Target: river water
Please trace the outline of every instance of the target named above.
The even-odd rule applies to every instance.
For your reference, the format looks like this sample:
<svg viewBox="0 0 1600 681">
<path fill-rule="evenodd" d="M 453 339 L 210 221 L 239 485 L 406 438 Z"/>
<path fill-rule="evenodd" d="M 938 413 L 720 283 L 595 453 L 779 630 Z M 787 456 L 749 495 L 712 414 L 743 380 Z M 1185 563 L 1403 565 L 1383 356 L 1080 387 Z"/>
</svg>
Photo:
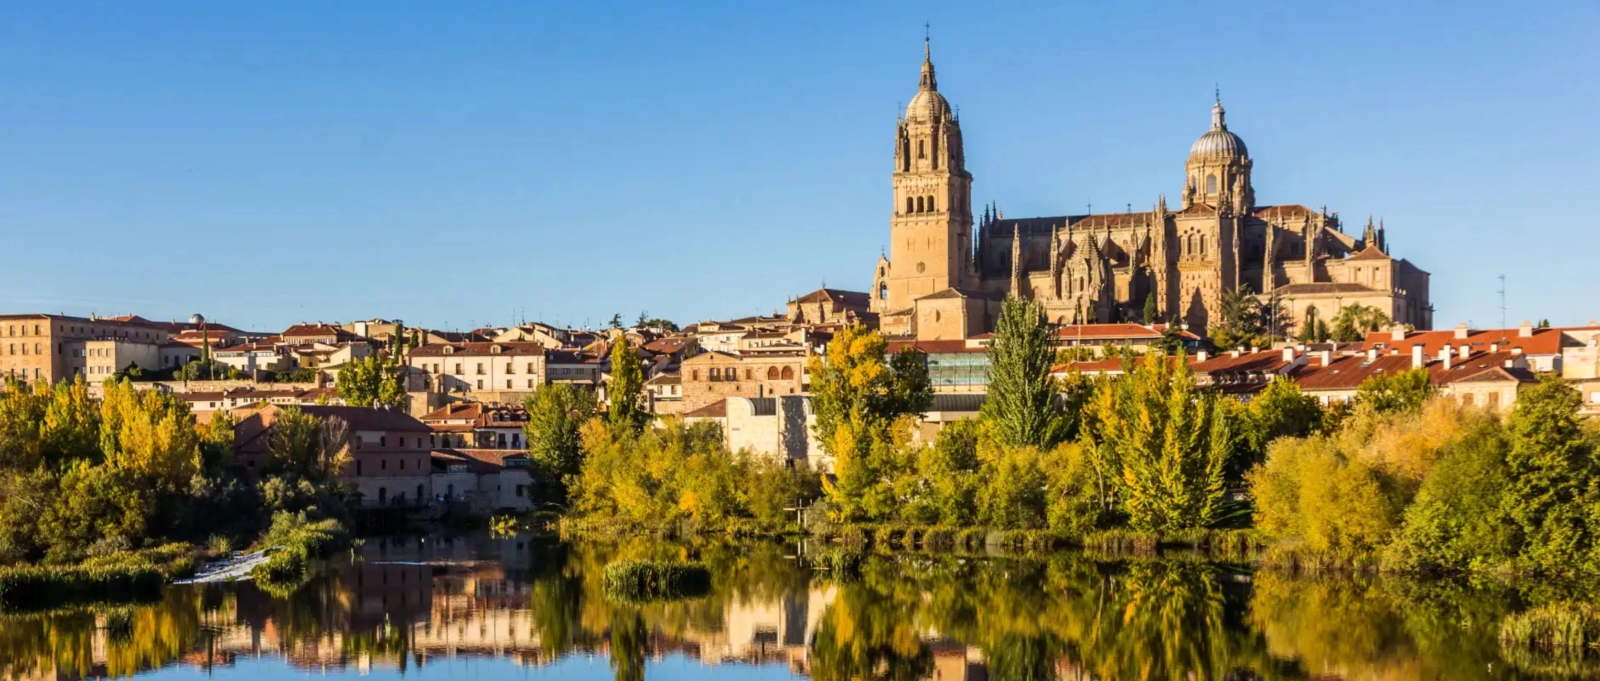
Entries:
<svg viewBox="0 0 1600 681">
<path fill-rule="evenodd" d="M 816 570 L 815 551 L 796 544 L 557 543 L 530 538 L 369 538 L 356 559 L 330 565 L 293 593 L 270 594 L 250 584 L 167 587 L 159 603 L 0 616 L 0 678 L 276 679 L 298 677 L 448 679 L 936 679 L 940 681 L 1023 679 L 1201 679 L 1432 680 L 1600 678 L 1600 664 L 1588 656 L 1502 650 L 1496 635 L 1505 616 L 1540 603 L 1576 596 L 1574 589 L 1543 582 L 1457 581 L 1348 576 L 1294 577 L 1180 555 L 1112 561 L 1068 553 L 1039 558 L 913 552 L 869 556 L 849 575 Z M 693 559 L 712 568 L 711 592 L 690 600 L 643 604 L 612 602 L 604 594 L 602 568 L 618 558 Z"/>
</svg>

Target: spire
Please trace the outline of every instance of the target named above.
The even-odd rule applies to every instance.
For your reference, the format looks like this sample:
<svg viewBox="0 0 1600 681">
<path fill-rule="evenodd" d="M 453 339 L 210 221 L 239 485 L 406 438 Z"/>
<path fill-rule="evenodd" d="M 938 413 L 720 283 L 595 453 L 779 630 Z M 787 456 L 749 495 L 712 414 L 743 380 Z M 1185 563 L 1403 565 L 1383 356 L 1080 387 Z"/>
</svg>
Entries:
<svg viewBox="0 0 1600 681">
<path fill-rule="evenodd" d="M 931 60 L 931 40 L 925 33 L 925 59 L 922 65 L 920 83 L 920 89 L 927 91 L 936 91 L 937 89 L 935 70 Z"/>
<path fill-rule="evenodd" d="M 1225 117 L 1225 111 L 1220 102 L 1220 88 L 1218 87 L 1215 93 L 1215 102 L 1212 111 L 1212 121 L 1211 130 L 1226 130 Z M 931 68 L 931 65 L 924 68 Z"/>
<path fill-rule="evenodd" d="M 1369 219 L 1363 234 L 1363 248 L 1369 248 L 1377 245 L 1377 235 L 1372 216 L 1369 213 Z"/>
</svg>

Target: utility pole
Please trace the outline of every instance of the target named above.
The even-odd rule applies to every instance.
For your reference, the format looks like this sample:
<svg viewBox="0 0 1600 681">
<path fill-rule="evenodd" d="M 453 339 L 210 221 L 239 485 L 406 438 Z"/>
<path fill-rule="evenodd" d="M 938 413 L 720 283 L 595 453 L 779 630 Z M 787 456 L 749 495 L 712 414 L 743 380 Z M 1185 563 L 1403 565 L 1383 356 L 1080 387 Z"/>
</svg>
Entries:
<svg viewBox="0 0 1600 681">
<path fill-rule="evenodd" d="M 1499 293 L 1500 299 L 1501 323 L 1500 327 L 1503 334 L 1507 326 L 1507 315 L 1508 307 L 1506 301 L 1506 288 L 1505 284 L 1506 278 L 1504 274 L 1500 274 L 1498 278 L 1500 283 Z"/>
</svg>

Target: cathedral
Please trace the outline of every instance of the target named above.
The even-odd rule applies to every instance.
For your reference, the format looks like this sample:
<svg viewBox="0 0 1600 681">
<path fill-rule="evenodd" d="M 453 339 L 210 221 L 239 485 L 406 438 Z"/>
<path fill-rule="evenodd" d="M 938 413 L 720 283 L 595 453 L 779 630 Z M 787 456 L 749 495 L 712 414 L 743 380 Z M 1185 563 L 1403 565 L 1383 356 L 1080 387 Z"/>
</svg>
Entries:
<svg viewBox="0 0 1600 681">
<path fill-rule="evenodd" d="M 1430 329 L 1429 273 L 1390 254 L 1383 225 L 1369 219 L 1358 236 L 1346 232 L 1338 214 L 1297 204 L 1258 205 L 1252 180 L 1253 163 L 1243 138 L 1229 129 L 1219 95 L 1212 108 L 1210 126 L 1189 149 L 1179 203 L 1171 207 L 1162 194 L 1147 211 L 1047 217 L 1010 218 L 998 206 L 986 205 L 975 221 L 971 199 L 972 176 L 965 164 L 960 120 L 939 90 L 928 44 L 918 88 L 896 128 L 892 182 L 894 197 L 888 251 L 876 264 L 870 304 L 886 334 L 927 340 L 969 338 L 992 329 L 999 302 L 1010 294 L 1038 300 L 1055 323 L 1142 321 L 1149 296 L 1161 320 L 1176 320 L 1201 333 L 1217 318 L 1225 292 L 1244 291 L 1276 305 L 1288 334 L 1309 312 L 1327 321 L 1348 305 L 1376 306 L 1397 323 Z"/>
</svg>

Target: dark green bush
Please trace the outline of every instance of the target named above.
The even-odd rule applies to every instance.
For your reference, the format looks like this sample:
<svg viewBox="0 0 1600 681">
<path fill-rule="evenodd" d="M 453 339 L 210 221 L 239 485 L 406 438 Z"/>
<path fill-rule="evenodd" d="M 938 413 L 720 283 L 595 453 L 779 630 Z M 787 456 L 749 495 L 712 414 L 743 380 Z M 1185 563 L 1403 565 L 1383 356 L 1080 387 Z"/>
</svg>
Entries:
<svg viewBox="0 0 1600 681">
<path fill-rule="evenodd" d="M 710 572 L 704 564 L 672 561 L 638 561 L 628 560 L 615 562 L 606 566 L 604 574 L 604 587 L 608 597 L 625 602 L 644 602 L 662 600 L 675 600 L 703 595 L 710 590 Z"/>
</svg>

